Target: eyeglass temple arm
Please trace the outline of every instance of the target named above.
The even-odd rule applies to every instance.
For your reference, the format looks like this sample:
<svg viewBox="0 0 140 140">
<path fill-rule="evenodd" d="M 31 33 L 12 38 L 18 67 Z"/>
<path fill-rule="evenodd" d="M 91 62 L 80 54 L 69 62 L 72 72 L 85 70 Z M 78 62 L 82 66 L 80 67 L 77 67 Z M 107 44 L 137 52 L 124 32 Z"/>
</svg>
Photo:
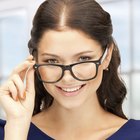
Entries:
<svg viewBox="0 0 140 140">
<path fill-rule="evenodd" d="M 102 63 L 107 55 L 108 49 L 107 47 L 104 52 L 102 57 L 101 58 L 101 63 Z"/>
</svg>

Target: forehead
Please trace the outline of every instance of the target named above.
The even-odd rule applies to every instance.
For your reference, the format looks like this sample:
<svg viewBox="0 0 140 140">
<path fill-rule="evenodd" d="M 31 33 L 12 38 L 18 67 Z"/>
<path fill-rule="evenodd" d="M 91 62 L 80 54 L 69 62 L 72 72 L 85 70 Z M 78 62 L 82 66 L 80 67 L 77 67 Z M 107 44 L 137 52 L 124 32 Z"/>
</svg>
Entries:
<svg viewBox="0 0 140 140">
<path fill-rule="evenodd" d="M 39 43 L 39 51 L 49 51 L 53 52 L 58 51 L 56 52 L 63 51 L 70 51 L 72 50 L 76 52 L 81 50 L 83 51 L 88 49 L 92 49 L 93 50 L 101 47 L 99 43 L 96 41 L 92 39 L 82 32 L 75 30 L 69 30 L 59 31 L 49 30 L 44 33 Z"/>
</svg>

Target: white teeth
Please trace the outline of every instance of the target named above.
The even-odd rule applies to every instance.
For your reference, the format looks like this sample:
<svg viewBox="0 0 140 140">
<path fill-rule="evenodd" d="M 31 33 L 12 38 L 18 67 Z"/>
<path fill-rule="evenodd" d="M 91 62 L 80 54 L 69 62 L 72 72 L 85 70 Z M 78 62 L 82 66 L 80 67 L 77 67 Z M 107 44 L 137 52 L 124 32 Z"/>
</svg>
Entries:
<svg viewBox="0 0 140 140">
<path fill-rule="evenodd" d="M 73 88 L 61 88 L 63 91 L 68 92 L 73 92 L 78 90 L 82 87 L 80 86 Z"/>
</svg>

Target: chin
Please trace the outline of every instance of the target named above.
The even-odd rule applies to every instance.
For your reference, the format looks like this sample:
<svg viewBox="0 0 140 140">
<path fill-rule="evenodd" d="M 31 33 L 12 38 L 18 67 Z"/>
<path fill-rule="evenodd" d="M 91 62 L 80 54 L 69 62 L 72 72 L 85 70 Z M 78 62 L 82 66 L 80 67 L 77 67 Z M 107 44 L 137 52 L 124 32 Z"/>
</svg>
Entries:
<svg viewBox="0 0 140 140">
<path fill-rule="evenodd" d="M 61 102 L 61 107 L 62 107 L 67 110 L 73 110 L 81 108 L 84 103 L 85 102 L 79 101 L 69 101 L 65 102 Z"/>
</svg>

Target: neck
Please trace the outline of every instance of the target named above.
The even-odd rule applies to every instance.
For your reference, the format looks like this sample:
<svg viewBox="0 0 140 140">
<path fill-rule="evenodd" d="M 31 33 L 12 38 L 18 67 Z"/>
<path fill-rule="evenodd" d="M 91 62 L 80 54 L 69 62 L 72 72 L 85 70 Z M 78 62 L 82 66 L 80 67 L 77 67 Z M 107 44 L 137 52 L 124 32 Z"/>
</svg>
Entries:
<svg viewBox="0 0 140 140">
<path fill-rule="evenodd" d="M 107 121 L 106 120 L 109 113 L 104 110 L 100 105 L 97 99 L 95 100 L 91 99 L 80 106 L 79 106 L 75 108 L 68 109 L 63 107 L 55 102 L 53 104 L 48 110 L 47 113 L 50 121 L 51 118 L 52 122 L 51 120 L 52 123 L 55 122 L 55 126 L 63 126 L 65 130 L 67 128 L 71 128 L 73 129 L 74 127 L 83 128 L 90 126 L 95 126 L 95 130 L 99 124 L 102 124 Z"/>
<path fill-rule="evenodd" d="M 65 108 L 54 101 L 54 102 L 51 107 L 46 110 L 45 110 L 38 115 L 34 118 L 33 122 L 37 122 L 37 126 L 46 132 L 51 136 L 57 139 L 67 139 L 67 137 L 72 137 L 68 139 L 74 139 L 72 138 L 79 139 L 87 139 L 87 137 L 91 136 L 92 138 L 93 139 L 105 139 L 120 128 L 126 121 L 110 113 L 105 111 L 100 105 L 96 97 L 93 101 L 93 99 L 91 99 L 80 106 L 73 108 Z M 95 134 L 94 138 L 93 138 L 92 134 Z"/>
</svg>

